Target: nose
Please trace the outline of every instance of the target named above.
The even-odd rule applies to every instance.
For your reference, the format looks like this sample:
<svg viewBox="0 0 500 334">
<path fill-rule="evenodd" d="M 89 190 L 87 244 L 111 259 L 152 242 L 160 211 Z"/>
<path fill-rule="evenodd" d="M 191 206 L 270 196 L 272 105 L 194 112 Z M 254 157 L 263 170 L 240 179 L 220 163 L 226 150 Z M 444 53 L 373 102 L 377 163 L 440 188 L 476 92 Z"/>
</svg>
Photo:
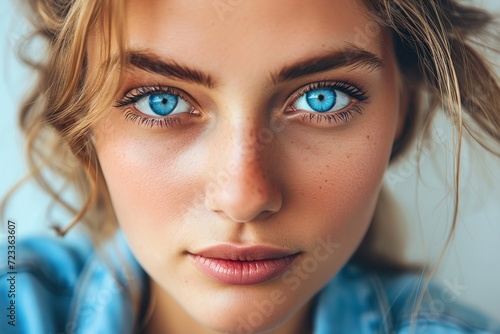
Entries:
<svg viewBox="0 0 500 334">
<path fill-rule="evenodd" d="M 262 220 L 279 211 L 282 205 L 282 194 L 275 175 L 278 169 L 276 158 L 273 154 L 274 146 L 269 129 L 262 127 L 258 128 L 249 124 L 232 125 L 232 130 L 225 136 L 221 135 L 219 147 L 221 153 L 216 155 L 216 159 L 213 163 L 216 168 L 215 173 L 212 169 L 212 176 L 205 189 L 205 202 L 207 207 L 221 216 L 241 223 Z M 267 140 L 261 140 L 265 132 Z"/>
</svg>

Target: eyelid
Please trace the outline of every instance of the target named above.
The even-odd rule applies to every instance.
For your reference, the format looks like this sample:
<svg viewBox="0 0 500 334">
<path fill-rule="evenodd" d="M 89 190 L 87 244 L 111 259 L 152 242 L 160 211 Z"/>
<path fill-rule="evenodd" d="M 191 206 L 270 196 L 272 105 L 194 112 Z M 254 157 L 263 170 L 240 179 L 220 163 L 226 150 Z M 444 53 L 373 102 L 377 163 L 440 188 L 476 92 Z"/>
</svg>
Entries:
<svg viewBox="0 0 500 334">
<path fill-rule="evenodd" d="M 124 107 L 135 103 L 144 97 L 149 95 L 156 94 L 166 93 L 170 94 L 175 95 L 183 99 L 188 103 L 194 108 L 198 103 L 185 92 L 181 89 L 169 86 L 163 86 L 159 84 L 158 85 L 146 86 L 142 86 L 131 89 L 120 98 L 116 102 L 115 107 L 118 108 Z"/>
<path fill-rule="evenodd" d="M 321 81 L 317 82 L 310 83 L 300 88 L 293 93 L 288 102 L 287 105 L 291 105 L 297 101 L 297 99 L 301 97 L 308 92 L 313 90 L 322 89 L 326 88 L 340 91 L 361 102 L 368 100 L 369 98 L 364 90 L 356 85 L 352 84 L 347 81 Z"/>
<path fill-rule="evenodd" d="M 123 111 L 125 119 L 142 127 L 161 130 L 161 129 L 173 127 L 180 125 L 182 120 L 186 119 L 184 114 L 190 114 L 193 116 L 199 116 L 199 114 L 196 101 L 181 89 L 169 86 L 155 85 L 151 86 L 142 86 L 131 89 L 122 97 L 117 100 L 114 107 L 124 109 Z M 190 107 L 190 111 L 188 112 L 155 117 L 144 113 L 135 106 L 137 102 L 146 97 L 155 94 L 170 94 L 175 95 L 184 100 Z"/>
<path fill-rule="evenodd" d="M 328 123 L 327 128 L 333 123 L 337 124 L 340 122 L 345 123 L 349 122 L 357 114 L 363 114 L 364 109 L 362 104 L 367 102 L 369 97 L 363 88 L 347 81 L 318 81 L 303 86 L 294 92 L 288 100 L 285 108 L 285 113 L 291 114 L 291 118 L 296 118 L 308 123 L 314 124 L 317 126 L 324 122 Z M 304 110 L 299 110 L 294 107 L 295 103 L 309 91 L 319 90 L 317 89 L 328 89 L 337 90 L 347 95 L 354 100 L 349 105 L 340 110 L 321 113 Z"/>
</svg>

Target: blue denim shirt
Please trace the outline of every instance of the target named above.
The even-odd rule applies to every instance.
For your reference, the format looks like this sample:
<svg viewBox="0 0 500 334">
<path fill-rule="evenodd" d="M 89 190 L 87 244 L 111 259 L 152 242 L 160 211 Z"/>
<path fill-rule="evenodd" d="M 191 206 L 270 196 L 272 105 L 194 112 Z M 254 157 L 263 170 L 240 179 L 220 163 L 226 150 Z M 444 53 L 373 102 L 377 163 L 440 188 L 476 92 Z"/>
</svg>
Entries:
<svg viewBox="0 0 500 334">
<path fill-rule="evenodd" d="M 106 244 L 101 253 L 96 253 L 88 239 L 58 239 L 46 237 L 33 237 L 17 243 L 15 267 L 9 268 L 7 261 L 1 261 L 0 295 L 1 307 L 0 333 L 58 334 L 67 333 L 133 333 L 136 320 L 130 289 L 135 289 L 143 294 L 146 290 L 147 276 L 130 252 L 123 236 L 119 233 L 113 242 Z M 351 263 L 345 266 L 318 295 L 314 318 L 314 334 L 357 333 L 361 334 L 376 333 L 411 333 L 411 313 L 423 281 L 419 274 L 383 275 L 362 269 Z M 424 300 L 415 323 L 417 327 L 414 333 L 478 333 L 500 333 L 500 326 L 469 308 L 458 304 L 456 300 L 458 290 L 453 281 L 447 286 L 430 285 L 430 292 Z M 0 248 L 2 256 L 7 257 L 7 244 Z"/>
</svg>

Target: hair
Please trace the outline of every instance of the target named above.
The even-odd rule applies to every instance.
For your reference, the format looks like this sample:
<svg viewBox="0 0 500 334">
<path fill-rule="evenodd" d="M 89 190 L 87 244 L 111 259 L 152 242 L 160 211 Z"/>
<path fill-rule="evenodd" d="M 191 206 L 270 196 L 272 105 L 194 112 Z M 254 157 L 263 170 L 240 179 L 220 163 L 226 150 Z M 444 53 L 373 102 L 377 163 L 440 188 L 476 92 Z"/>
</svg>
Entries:
<svg viewBox="0 0 500 334">
<path fill-rule="evenodd" d="M 498 23 L 495 17 L 482 9 L 464 5 L 461 1 L 451 0 L 428 1 L 424 0 L 362 0 L 371 18 L 379 24 L 392 30 L 396 57 L 406 90 L 408 107 L 402 136 L 395 141 L 392 153 L 391 163 L 404 153 L 416 140 L 418 156 L 422 153 L 420 143 L 425 141 L 430 135 L 430 129 L 435 116 L 441 110 L 447 115 L 455 131 L 454 196 L 454 205 L 452 223 L 439 263 L 451 241 L 455 230 L 458 217 L 460 198 L 459 194 L 462 141 L 468 136 L 494 155 L 500 157 L 500 87 L 499 78 L 495 71 L 495 64 L 481 52 L 490 51 L 491 54 L 498 54 Z M 366 246 L 361 248 L 366 263 L 366 256 L 372 262 L 384 266 L 388 263 L 382 258 L 369 257 Z M 368 234 L 365 244 L 373 242 Z"/>
<path fill-rule="evenodd" d="M 26 151 L 31 175 L 47 193 L 75 217 L 66 227 L 54 227 L 62 236 L 79 221 L 87 226 L 96 242 L 106 239 L 117 229 L 116 219 L 92 140 L 92 126 L 113 102 L 121 67 L 125 62 L 122 50 L 125 46 L 123 26 L 125 10 L 122 0 L 25 0 L 26 8 L 33 26 L 33 32 L 19 48 L 19 57 L 37 73 L 37 81 L 28 98 L 23 102 L 19 115 L 20 125 L 26 137 Z M 465 5 L 455 0 L 360 0 L 373 20 L 392 31 L 396 57 L 405 85 L 408 108 L 403 133 L 394 144 L 391 161 L 401 155 L 417 138 L 422 139 L 429 135 L 430 125 L 438 110 L 443 110 L 449 117 L 456 131 L 455 191 L 453 223 L 446 245 L 451 240 L 456 224 L 459 206 L 459 185 L 462 138 L 466 132 L 486 149 L 500 157 L 500 85 L 494 67 L 480 50 L 493 50 L 486 41 L 495 33 L 495 18 L 483 10 Z M 59 176 L 82 197 L 82 206 L 75 206 L 60 195 L 60 190 L 55 187 L 46 171 Z M 97 69 L 88 69 L 86 53 L 90 36 L 103 43 L 96 50 L 101 67 Z M 45 44 L 45 55 L 41 61 L 32 59 L 26 51 L 32 41 L 41 37 Z M 383 264 L 389 262 L 372 258 L 368 262 Z M 366 247 L 361 247 L 359 251 L 367 256 Z M 368 233 L 365 244 L 371 243 Z"/>
<path fill-rule="evenodd" d="M 34 31 L 19 46 L 18 52 L 19 58 L 37 73 L 37 81 L 29 96 L 22 104 L 19 115 L 19 123 L 26 137 L 26 149 L 30 175 L 55 200 L 75 217 L 67 227 L 52 226 L 61 237 L 73 226 L 81 221 L 89 228 L 96 241 L 104 241 L 116 228 L 116 220 L 106 186 L 92 142 L 91 126 L 103 115 L 107 105 L 112 103 L 120 62 L 111 60 L 122 52 L 124 7 L 119 5 L 119 1 L 107 0 L 78 0 L 74 1 L 54 0 L 29 0 L 25 2 Z M 97 51 L 97 59 L 102 65 L 98 70 L 90 71 L 87 67 L 87 52 L 89 36 L 104 42 Z M 73 187 L 81 197 L 82 205 L 76 207 L 60 195 L 62 189 L 57 189 L 53 184 L 53 174 L 64 180 L 62 188 Z M 28 52 L 32 42 L 43 39 L 45 50 L 45 57 L 40 60 L 33 60 Z M 23 180 L 11 190 L 18 187 Z"/>
</svg>

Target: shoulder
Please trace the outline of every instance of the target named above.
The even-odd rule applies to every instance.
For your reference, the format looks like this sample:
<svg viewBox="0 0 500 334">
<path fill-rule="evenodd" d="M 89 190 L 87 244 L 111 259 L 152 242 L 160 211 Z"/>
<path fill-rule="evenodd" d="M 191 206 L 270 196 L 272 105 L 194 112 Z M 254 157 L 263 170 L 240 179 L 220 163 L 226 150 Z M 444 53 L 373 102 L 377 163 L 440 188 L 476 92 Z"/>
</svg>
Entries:
<svg viewBox="0 0 500 334">
<path fill-rule="evenodd" d="M 439 285 L 432 281 L 426 289 L 419 307 L 414 307 L 418 304 L 421 293 L 424 289 L 425 277 L 418 273 L 382 274 L 364 269 L 349 263 L 323 290 L 318 297 L 315 323 L 319 334 L 353 332 L 366 334 L 371 333 L 391 333 L 404 334 L 408 333 L 463 334 L 500 334 L 500 325 L 475 310 L 462 304 L 458 300 L 463 287 L 456 282 L 445 282 Z"/>
<path fill-rule="evenodd" d="M 81 272 L 91 251 L 90 241 L 86 240 L 67 240 L 59 238 L 44 236 L 38 236 L 19 240 L 12 238 L 0 244 L 0 254 L 6 258 L 0 262 L 0 299 L 3 305 L 7 305 L 7 321 L 0 322 L 0 332 L 5 333 L 13 332 L 18 333 L 26 333 L 35 331 L 56 332 L 65 326 L 64 322 Z"/>
<path fill-rule="evenodd" d="M 432 281 L 426 287 L 426 277 L 420 273 L 407 273 L 403 274 L 372 275 L 372 279 L 380 285 L 381 289 L 380 298 L 386 298 L 391 323 L 394 328 L 398 329 L 398 333 L 410 333 L 413 325 L 417 325 L 420 332 L 444 333 L 466 333 L 487 334 L 500 333 L 500 324 L 494 319 L 489 318 L 477 310 L 461 302 L 460 297 L 467 288 L 456 279 L 452 280 Z"/>
<path fill-rule="evenodd" d="M 7 321 L 0 321 L 0 333 L 130 333 L 136 323 L 136 314 L 141 301 L 139 297 L 145 290 L 146 275 L 131 253 L 126 242 L 121 233 L 117 233 L 113 238 L 95 250 L 89 238 L 82 234 L 78 238 L 32 237 L 13 244 L 0 244 L 0 256 L 7 256 L 10 248 L 15 254 L 11 262 L 1 260 L 0 273 L 0 303 L 7 306 Z"/>
</svg>

